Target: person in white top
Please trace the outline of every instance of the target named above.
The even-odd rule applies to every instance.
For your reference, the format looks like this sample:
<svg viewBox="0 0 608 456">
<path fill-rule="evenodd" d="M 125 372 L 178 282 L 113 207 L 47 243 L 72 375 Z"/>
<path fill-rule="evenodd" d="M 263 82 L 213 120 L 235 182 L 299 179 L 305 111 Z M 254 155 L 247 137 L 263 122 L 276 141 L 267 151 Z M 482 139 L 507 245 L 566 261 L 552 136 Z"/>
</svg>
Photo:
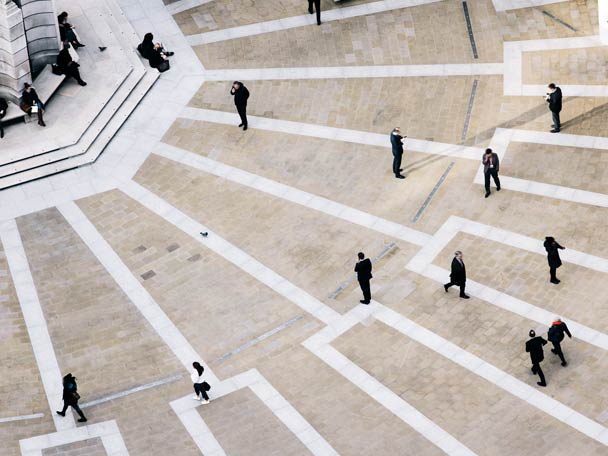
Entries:
<svg viewBox="0 0 608 456">
<path fill-rule="evenodd" d="M 195 393 L 193 399 L 201 401 L 201 403 L 205 404 L 209 403 L 209 398 L 207 392 L 210 388 L 208 383 L 203 380 L 203 375 L 204 369 L 199 362 L 193 362 L 193 369 L 191 375 L 192 380 Z"/>
</svg>

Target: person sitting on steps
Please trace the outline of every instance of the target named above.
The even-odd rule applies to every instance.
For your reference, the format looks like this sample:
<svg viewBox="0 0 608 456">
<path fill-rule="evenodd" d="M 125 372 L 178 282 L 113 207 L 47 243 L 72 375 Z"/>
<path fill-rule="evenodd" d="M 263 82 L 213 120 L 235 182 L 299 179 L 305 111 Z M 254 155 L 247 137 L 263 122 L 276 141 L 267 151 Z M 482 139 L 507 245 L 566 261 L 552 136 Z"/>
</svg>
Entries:
<svg viewBox="0 0 608 456">
<path fill-rule="evenodd" d="M 80 65 L 73 60 L 68 48 L 68 42 L 66 41 L 63 48 L 59 53 L 57 57 L 57 66 L 61 74 L 72 77 L 77 81 L 80 86 L 85 86 L 88 84 L 84 81 L 83 81 L 80 75 L 79 70 Z"/>
<path fill-rule="evenodd" d="M 24 89 L 22 93 L 20 108 L 31 117 L 32 112 L 37 113 L 38 119 L 38 125 L 46 128 L 46 125 L 43 118 L 44 106 L 34 88 L 30 84 L 26 83 L 24 85 Z"/>
<path fill-rule="evenodd" d="M 141 56 L 149 61 L 151 67 L 158 69 L 160 73 L 166 71 L 170 68 L 168 57 L 173 56 L 174 52 L 166 51 L 161 43 L 154 43 L 152 33 L 146 33 L 143 42 L 139 44 L 137 48 Z"/>
<path fill-rule="evenodd" d="M 8 104 L 6 100 L 4 98 L 0 97 L 0 139 L 4 137 L 4 131 L 2 123 L 2 119 L 6 114 L 8 108 Z"/>
<path fill-rule="evenodd" d="M 62 42 L 68 41 L 76 49 L 86 46 L 80 42 L 78 37 L 75 31 L 75 27 L 68 22 L 68 13 L 64 11 L 57 17 L 58 21 L 60 34 L 60 38 Z"/>
</svg>

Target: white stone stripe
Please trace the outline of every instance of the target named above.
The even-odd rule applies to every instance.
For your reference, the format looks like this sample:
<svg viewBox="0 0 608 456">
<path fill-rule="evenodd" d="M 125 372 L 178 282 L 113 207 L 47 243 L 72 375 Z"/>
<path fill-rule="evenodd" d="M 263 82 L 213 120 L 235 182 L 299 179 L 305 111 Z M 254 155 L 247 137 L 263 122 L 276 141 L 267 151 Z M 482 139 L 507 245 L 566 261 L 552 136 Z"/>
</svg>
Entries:
<svg viewBox="0 0 608 456">
<path fill-rule="evenodd" d="M 39 371 L 42 384 L 46 394 L 55 427 L 59 431 L 75 428 L 76 425 L 72 413 L 66 413 L 65 417 L 59 416 L 54 412 L 62 406 L 62 376 L 48 330 L 45 317 L 41 306 L 17 225 L 15 220 L 9 220 L 0 223 L 0 239 L 2 243 L 21 309 Z"/>
<path fill-rule="evenodd" d="M 38 413 L 34 414 L 27 415 L 8 417 L 4 418 L 0 418 L 0 423 L 4 423 L 18 421 L 36 419 L 44 417 L 44 413 Z"/>
<path fill-rule="evenodd" d="M 287 80 L 322 79 L 369 78 L 404 77 L 426 77 L 435 76 L 439 77 L 452 76 L 485 75 L 504 75 L 504 63 L 472 63 L 470 64 L 439 64 L 417 65 L 388 65 L 366 66 L 313 67 L 275 68 L 241 69 L 205 70 L 205 80 L 214 81 L 226 81 L 241 80 L 245 81 L 264 80 Z"/>
<path fill-rule="evenodd" d="M 174 15 L 203 5 L 211 2 L 215 0 L 180 0 L 165 6 L 168 10 L 169 14 Z"/>
<path fill-rule="evenodd" d="M 190 45 L 194 46 L 245 37 L 310 25 L 316 25 L 316 16 L 307 14 L 262 22 L 215 31 L 186 36 Z M 376 2 L 341 8 L 334 9 L 327 11 L 322 11 L 321 18 L 322 22 L 328 22 L 384 12 L 438 2 L 444 0 L 382 0 Z M 302 1 L 302 8 L 306 9 L 306 4 Z"/>
<path fill-rule="evenodd" d="M 225 179 L 260 191 L 265 193 L 341 219 L 388 235 L 422 247 L 431 239 L 430 235 L 333 201 L 263 177 L 181 149 L 163 143 L 156 148 L 154 153 L 169 159 Z"/>
<path fill-rule="evenodd" d="M 320 320 L 327 323 L 338 317 L 338 313 L 261 263 L 205 226 L 186 215 L 164 200 L 135 182 L 131 181 L 121 185 L 120 190 L 159 216 L 175 226 L 208 248 L 281 295 Z M 199 232 L 208 232 L 208 236 L 204 238 L 200 236 Z"/>
<path fill-rule="evenodd" d="M 381 134 L 364 131 L 330 127 L 320 125 L 254 116 L 248 116 L 249 126 L 257 129 L 341 141 L 389 148 L 391 147 L 389 133 Z M 406 150 L 457 158 L 480 160 L 484 149 L 473 147 L 457 145 L 411 138 L 407 138 L 403 143 Z M 201 121 L 230 125 L 238 125 L 238 116 L 236 112 L 232 113 L 221 111 L 185 107 L 180 114 L 180 117 Z"/>
<path fill-rule="evenodd" d="M 100 438 L 108 456 L 128 456 L 129 454 L 119 429 L 115 421 L 112 420 L 103 422 L 79 427 L 48 434 L 20 440 L 20 444 L 22 456 L 40 456 L 45 449 L 95 438 Z"/>
<path fill-rule="evenodd" d="M 496 11 L 504 11 L 516 9 L 534 7 L 548 4 L 559 3 L 564 2 L 569 0 L 492 0 L 492 2 Z"/>
<path fill-rule="evenodd" d="M 374 313 L 374 317 L 382 322 L 430 349 L 456 363 L 502 389 L 595 440 L 608 446 L 608 429 L 567 406 L 501 370 L 463 349 L 392 310 L 380 304 Z"/>
<path fill-rule="evenodd" d="M 155 331 L 189 372 L 192 368 L 192 362 L 197 361 L 202 362 L 205 367 L 205 375 L 210 383 L 217 383 L 218 379 L 212 371 L 153 298 L 141 284 L 91 222 L 74 202 L 69 202 L 58 206 L 58 209 L 85 244 L 129 299 L 137 308 Z"/>
<path fill-rule="evenodd" d="M 473 452 L 399 396 L 355 364 L 329 344 L 333 339 L 352 327 L 358 321 L 355 315 L 351 313 L 337 330 L 329 330 L 325 329 L 302 343 L 306 348 L 343 376 L 432 443 L 449 455 L 468 456 L 476 454 Z M 373 302 L 366 309 L 368 313 L 378 304 Z"/>
<path fill-rule="evenodd" d="M 192 406 L 186 410 L 181 410 L 188 402 L 193 404 L 194 400 L 189 395 L 184 398 L 171 402 L 171 406 L 187 431 L 201 452 L 205 456 L 226 456 L 225 452 L 197 410 Z"/>
</svg>

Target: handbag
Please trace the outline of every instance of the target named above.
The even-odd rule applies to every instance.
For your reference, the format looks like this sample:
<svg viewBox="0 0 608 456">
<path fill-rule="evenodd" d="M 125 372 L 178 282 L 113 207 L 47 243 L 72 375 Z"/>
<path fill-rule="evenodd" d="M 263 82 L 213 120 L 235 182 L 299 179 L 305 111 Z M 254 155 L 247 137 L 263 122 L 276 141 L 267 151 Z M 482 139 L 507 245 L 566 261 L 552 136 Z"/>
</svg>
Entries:
<svg viewBox="0 0 608 456">
<path fill-rule="evenodd" d="M 52 73 L 56 75 L 64 75 L 57 64 L 53 64 L 51 65 L 52 71 Z"/>
<path fill-rule="evenodd" d="M 205 391 L 209 391 L 211 388 L 209 384 L 205 380 L 202 384 L 202 386 Z"/>
<path fill-rule="evenodd" d="M 74 398 L 77 402 L 80 398 L 80 395 L 76 392 L 74 392 L 73 395 Z"/>
<path fill-rule="evenodd" d="M 160 73 L 165 72 L 169 70 L 170 69 L 170 65 L 169 60 L 164 60 L 157 68 Z"/>
</svg>

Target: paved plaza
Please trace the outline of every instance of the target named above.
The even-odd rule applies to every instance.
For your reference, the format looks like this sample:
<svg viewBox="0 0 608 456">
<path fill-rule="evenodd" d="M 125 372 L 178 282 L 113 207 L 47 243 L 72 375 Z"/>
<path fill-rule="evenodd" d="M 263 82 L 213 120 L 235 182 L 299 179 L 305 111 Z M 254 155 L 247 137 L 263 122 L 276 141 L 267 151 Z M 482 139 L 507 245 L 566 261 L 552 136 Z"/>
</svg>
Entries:
<svg viewBox="0 0 608 456">
<path fill-rule="evenodd" d="M 305 0 L 95 0 L 94 14 L 131 28 L 139 38 L 150 31 L 174 54 L 169 72 L 151 77 L 142 98 L 95 163 L 0 191 L 0 456 L 195 455 L 215 456 L 360 455 L 381 456 L 574 454 L 578 456 L 608 456 L 608 170 L 608 34 L 601 29 L 608 13 L 594 0 L 322 0 L 320 27 Z M 544 338 L 554 318 L 561 317 L 573 333 L 562 344 L 568 363 L 565 368 L 546 345 L 543 366 L 548 385 L 539 387 L 524 346 L 531 328 Z M 76 376 L 86 423 L 54 414 L 62 405 L 62 376 L 70 372 Z M 482 157 L 487 146 L 499 155 L 502 189 L 485 198 Z M 372 302 L 365 306 L 353 270 L 360 250 L 373 260 Z M 459 299 L 457 287 L 444 291 L 455 250 L 464 251 L 469 299 Z M 561 133 L 551 134 L 551 114 L 544 99 L 550 81 L 561 87 L 564 95 Z M 249 89 L 249 130 L 242 131 L 229 87 L 238 79 Z M 551 284 L 543 240 L 553 235 L 564 247 L 558 285 Z M 99 43 L 110 43 L 104 66 L 126 46 L 114 27 L 98 27 L 85 32 Z M 191 362 L 200 360 L 211 388 L 208 405 L 192 399 Z M 403 180 L 393 178 L 389 132 L 398 125 L 404 135 Z M 91 2 L 59 1 L 77 24 L 92 23 Z M 7 139 L 17 144 L 16 135 L 37 127 L 31 123 L 6 127 Z M 96 78 L 85 88 L 94 94 Z"/>
</svg>

